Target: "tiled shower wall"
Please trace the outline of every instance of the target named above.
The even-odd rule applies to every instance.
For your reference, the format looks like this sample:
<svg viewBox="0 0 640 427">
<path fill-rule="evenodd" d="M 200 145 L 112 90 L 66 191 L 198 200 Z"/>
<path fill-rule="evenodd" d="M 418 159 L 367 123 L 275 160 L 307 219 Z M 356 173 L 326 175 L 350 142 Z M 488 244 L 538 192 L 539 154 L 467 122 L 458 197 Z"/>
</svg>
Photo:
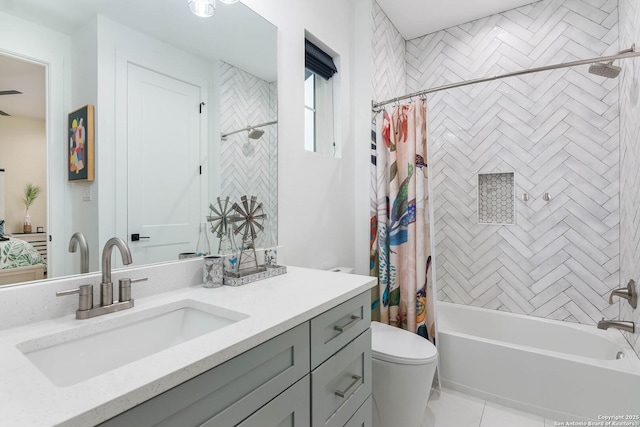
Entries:
<svg viewBox="0 0 640 427">
<path fill-rule="evenodd" d="M 223 168 L 220 172 L 222 177 L 221 188 L 222 196 L 229 196 L 232 201 L 238 201 L 242 195 L 257 196 L 258 201 L 263 202 L 270 232 L 277 236 L 277 124 L 259 128 L 265 132 L 258 140 L 248 140 L 247 132 L 241 132 L 228 137 L 227 141 L 221 141 L 221 164 Z M 221 132 L 226 133 L 245 128 L 249 125 L 255 125 L 277 120 L 277 83 L 271 83 L 221 61 Z M 266 237 L 261 235 L 261 240 Z"/>
<path fill-rule="evenodd" d="M 620 134 L 621 154 L 620 193 L 621 207 L 620 228 L 621 232 L 620 247 L 620 270 L 621 284 L 625 284 L 630 278 L 640 283 L 640 216 L 637 212 L 640 208 L 640 170 L 638 166 L 640 159 L 640 147 L 639 143 L 640 133 L 640 105 L 639 101 L 640 91 L 640 58 L 628 59 L 622 64 L 623 70 L 621 74 L 620 95 Z M 620 38 L 621 46 L 629 46 L 635 42 L 640 48 L 640 6 L 636 0 L 620 0 L 619 6 L 620 12 Z M 633 309 L 625 300 L 617 303 L 621 305 L 621 319 L 635 321 L 636 325 L 640 324 L 640 309 Z M 640 335 L 625 333 L 625 335 L 636 351 L 640 356 Z"/>
<path fill-rule="evenodd" d="M 618 81 L 588 74 L 586 66 L 528 75 L 436 93 L 429 98 L 431 139 L 430 164 L 433 181 L 439 299 L 536 316 L 592 324 L 604 317 L 617 318 L 619 308 L 608 304 L 608 292 L 619 285 L 619 146 Z M 619 50 L 617 0 L 595 2 L 578 0 L 545 0 L 407 42 L 407 90 L 412 91 L 457 81 L 615 53 Z M 515 171 L 517 217 L 515 226 L 478 225 L 477 220 L 477 174 L 481 172 L 506 172 Z M 551 201 L 543 201 L 543 194 L 549 192 Z M 521 199 L 522 193 L 530 195 L 527 203 Z"/>
<path fill-rule="evenodd" d="M 391 98 L 406 93 L 406 85 L 405 41 L 398 31 L 375 0 L 373 0 L 371 9 L 372 17 L 372 36 L 371 45 L 372 61 L 371 65 L 372 75 L 372 95 L 374 100 L 382 100 Z M 380 320 L 380 311 L 376 308 L 371 310 L 372 320 Z M 372 289 L 372 307 L 379 294 L 379 287 Z M 377 206 L 374 202 L 370 208 L 372 213 L 377 210 Z"/>
<path fill-rule="evenodd" d="M 372 95 L 374 100 L 381 101 L 404 94 L 406 89 L 405 41 L 381 8 L 377 2 L 373 1 L 372 14 L 372 75 Z"/>
<path fill-rule="evenodd" d="M 429 158 L 433 188 L 438 299 L 543 317 L 592 324 L 602 317 L 617 318 L 619 306 L 607 304 L 608 293 L 619 284 L 619 145 L 618 81 L 590 75 L 586 66 L 534 74 L 435 93 L 429 96 L 430 153 Z M 618 49 L 618 0 L 584 1 L 545 0 L 406 42 L 406 90 L 396 95 L 454 82 L 529 68 L 616 53 Z M 477 220 L 477 173 L 515 172 L 516 196 L 516 226 L 480 225 Z M 552 199 L 546 203 L 541 196 L 548 192 Z M 526 203 L 521 198 L 523 193 L 530 195 Z M 378 86 L 382 77 L 373 75 Z"/>
</svg>

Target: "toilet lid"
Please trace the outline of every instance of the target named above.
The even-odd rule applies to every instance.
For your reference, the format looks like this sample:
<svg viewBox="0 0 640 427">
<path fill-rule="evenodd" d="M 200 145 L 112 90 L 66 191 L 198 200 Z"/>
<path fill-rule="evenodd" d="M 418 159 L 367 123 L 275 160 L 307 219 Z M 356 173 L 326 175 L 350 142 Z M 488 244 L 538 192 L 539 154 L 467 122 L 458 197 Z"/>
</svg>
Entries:
<svg viewBox="0 0 640 427">
<path fill-rule="evenodd" d="M 428 340 L 416 334 L 385 324 L 374 321 L 371 323 L 372 337 L 372 356 L 376 359 L 399 364 L 425 364 L 436 360 L 437 354 L 435 346 Z"/>
</svg>

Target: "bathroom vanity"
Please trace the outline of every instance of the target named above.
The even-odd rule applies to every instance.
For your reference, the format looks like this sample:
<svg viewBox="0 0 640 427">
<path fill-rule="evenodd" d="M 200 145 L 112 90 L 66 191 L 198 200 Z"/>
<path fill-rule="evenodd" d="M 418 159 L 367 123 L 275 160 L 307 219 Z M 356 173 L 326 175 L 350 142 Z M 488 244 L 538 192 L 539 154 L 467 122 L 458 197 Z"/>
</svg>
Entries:
<svg viewBox="0 0 640 427">
<path fill-rule="evenodd" d="M 371 395 L 371 346 L 369 294 L 364 293 L 316 317 L 299 325 L 280 335 L 106 422 L 103 426 L 237 426 L 276 427 L 281 425 L 302 426 L 344 426 Z"/>
<path fill-rule="evenodd" d="M 0 382 L 0 411 L 3 425 L 97 425 L 114 426 L 129 425 L 281 426 L 371 426 L 371 381 L 370 288 L 376 283 L 373 278 L 290 267 L 287 274 L 236 288 L 203 289 L 197 281 L 201 259 L 181 264 L 187 286 L 177 287 L 168 273 L 169 265 L 114 271 L 114 278 L 148 275 L 149 280 L 132 289 L 135 308 L 87 320 L 76 320 L 71 309 L 62 316 L 21 325 L 0 331 Z M 91 343 L 101 353 L 71 362 L 66 360 L 64 346 Z M 71 283 L 46 282 L 49 286 L 39 291 L 53 292 L 68 287 Z M 102 347 L 116 347 L 110 354 L 102 354 Z M 121 335 L 122 346 L 108 344 Z M 216 323 L 212 331 L 201 326 Z M 84 353 L 71 348 L 68 354 Z M 157 337 L 149 346 L 147 337 Z M 174 332 L 176 321 L 182 332 Z M 16 297 L 7 291 L 5 297 Z"/>
</svg>

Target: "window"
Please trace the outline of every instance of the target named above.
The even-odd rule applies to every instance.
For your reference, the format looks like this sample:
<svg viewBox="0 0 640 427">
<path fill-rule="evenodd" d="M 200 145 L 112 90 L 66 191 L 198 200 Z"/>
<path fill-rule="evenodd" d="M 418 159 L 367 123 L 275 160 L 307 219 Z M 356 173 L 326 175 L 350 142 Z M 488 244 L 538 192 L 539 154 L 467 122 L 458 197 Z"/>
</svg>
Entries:
<svg viewBox="0 0 640 427">
<path fill-rule="evenodd" d="M 315 96 L 315 79 L 316 75 L 308 70 L 305 70 L 305 149 L 308 151 L 316 152 L 315 123 L 315 115 L 316 111 Z"/>
<path fill-rule="evenodd" d="M 338 156 L 336 142 L 334 120 L 336 102 L 334 95 L 334 87 L 338 82 L 334 76 L 338 71 L 332 56 L 312 42 L 305 40 L 305 77 L 304 81 L 305 95 L 305 150 L 333 156 Z"/>
</svg>

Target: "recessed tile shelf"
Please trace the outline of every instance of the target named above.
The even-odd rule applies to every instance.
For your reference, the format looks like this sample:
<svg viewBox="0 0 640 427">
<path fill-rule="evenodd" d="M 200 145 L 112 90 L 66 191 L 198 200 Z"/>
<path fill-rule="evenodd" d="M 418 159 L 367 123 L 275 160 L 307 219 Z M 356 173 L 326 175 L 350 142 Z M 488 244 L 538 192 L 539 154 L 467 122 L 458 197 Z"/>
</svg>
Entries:
<svg viewBox="0 0 640 427">
<path fill-rule="evenodd" d="M 478 224 L 486 224 L 511 225 L 515 224 L 515 196 L 514 173 L 510 172 L 508 173 L 482 173 L 478 174 Z"/>
</svg>

